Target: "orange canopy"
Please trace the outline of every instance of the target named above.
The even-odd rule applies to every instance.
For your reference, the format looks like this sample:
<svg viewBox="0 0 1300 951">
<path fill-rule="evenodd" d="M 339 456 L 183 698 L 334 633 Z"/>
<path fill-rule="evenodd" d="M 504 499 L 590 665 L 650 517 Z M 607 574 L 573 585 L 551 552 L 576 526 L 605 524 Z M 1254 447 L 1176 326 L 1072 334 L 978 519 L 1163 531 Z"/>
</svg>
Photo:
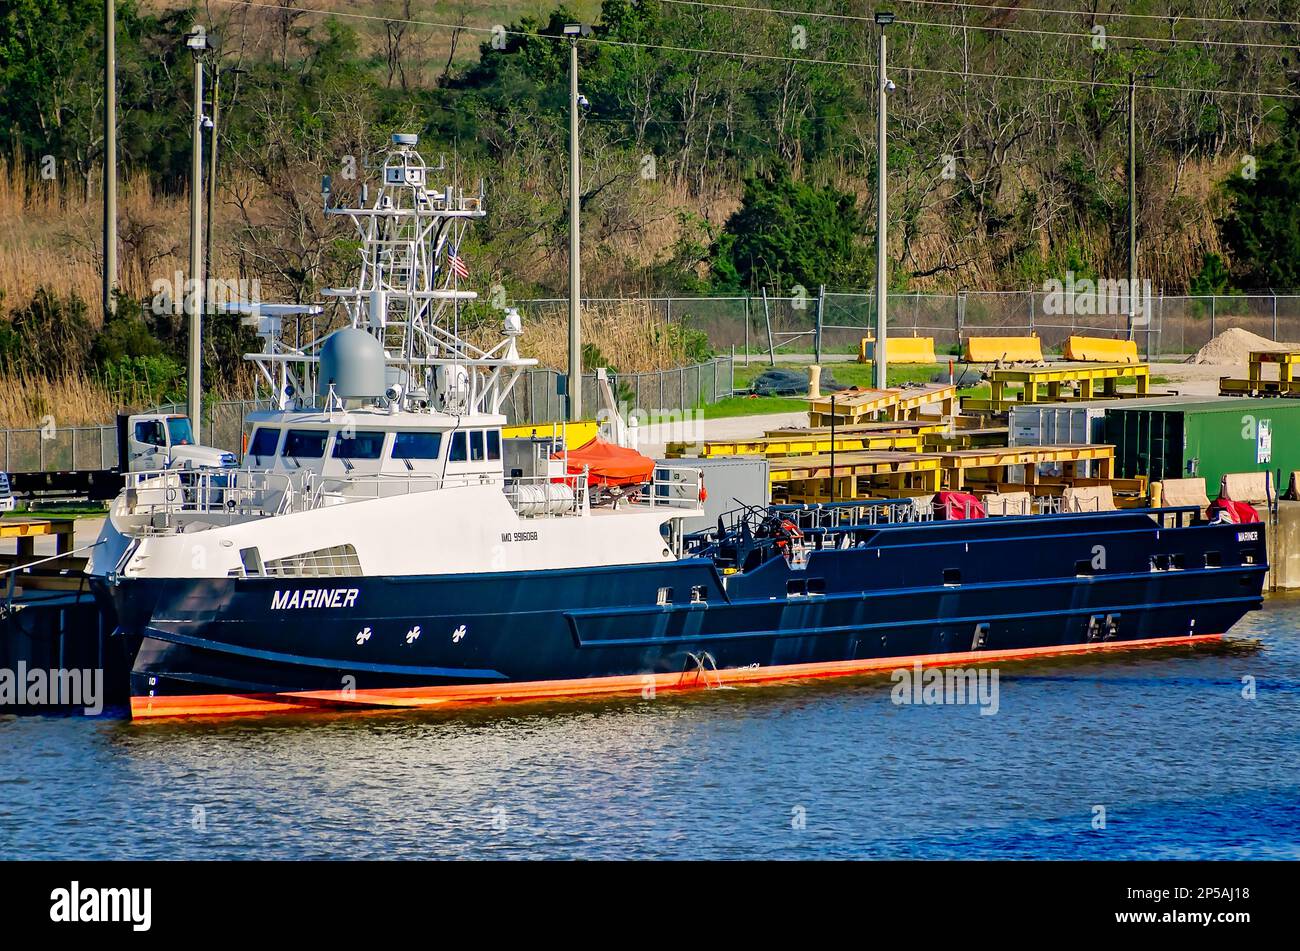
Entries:
<svg viewBox="0 0 1300 951">
<path fill-rule="evenodd" d="M 596 437 L 581 447 L 568 452 L 567 471 L 569 475 L 580 475 L 586 467 L 593 484 L 621 486 L 651 482 L 655 461 L 634 450 L 620 447 Z M 556 453 L 551 458 L 562 460 L 564 453 Z"/>
</svg>

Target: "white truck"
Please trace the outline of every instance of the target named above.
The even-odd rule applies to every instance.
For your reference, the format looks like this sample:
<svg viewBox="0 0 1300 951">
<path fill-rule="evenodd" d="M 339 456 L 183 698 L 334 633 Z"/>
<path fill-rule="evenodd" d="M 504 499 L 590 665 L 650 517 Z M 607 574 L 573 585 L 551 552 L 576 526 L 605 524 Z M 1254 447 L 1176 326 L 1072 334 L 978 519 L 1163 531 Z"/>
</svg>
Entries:
<svg viewBox="0 0 1300 951">
<path fill-rule="evenodd" d="M 124 485 L 124 472 L 176 469 L 220 469 L 238 467 L 238 458 L 231 452 L 196 444 L 189 417 L 177 414 L 146 413 L 142 414 L 119 414 L 117 421 L 118 466 L 110 469 L 16 472 L 0 473 L 0 511 L 13 508 L 15 496 L 27 498 L 79 498 L 100 501 L 114 498 Z"/>
</svg>

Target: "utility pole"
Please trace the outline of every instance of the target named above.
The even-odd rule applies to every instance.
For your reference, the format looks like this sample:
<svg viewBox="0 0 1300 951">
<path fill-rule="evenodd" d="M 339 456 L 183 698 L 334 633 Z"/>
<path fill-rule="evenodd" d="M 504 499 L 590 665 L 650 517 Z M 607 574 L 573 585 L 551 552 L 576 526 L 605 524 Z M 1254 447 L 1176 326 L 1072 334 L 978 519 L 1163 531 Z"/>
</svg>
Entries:
<svg viewBox="0 0 1300 951">
<path fill-rule="evenodd" d="M 1139 298 L 1137 261 L 1136 160 L 1136 75 L 1130 72 L 1128 121 L 1128 232 L 1129 246 L 1128 251 L 1129 263 L 1128 326 L 1127 338 L 1132 340 L 1134 336 L 1135 314 L 1135 301 Z"/>
<path fill-rule="evenodd" d="M 201 442 L 201 379 L 203 287 L 202 224 L 203 180 L 202 148 L 203 112 L 203 54 L 211 48 L 204 28 L 197 24 L 186 38 L 186 44 L 193 55 L 193 107 L 190 197 L 190 293 L 186 295 L 189 318 L 187 408 L 195 443 Z"/>
<path fill-rule="evenodd" d="M 117 268 L 117 212 L 116 208 L 117 174 L 116 83 L 115 54 L 115 0 L 105 0 L 105 89 L 104 122 L 105 148 L 103 194 L 103 305 L 106 314 L 116 314 Z"/>
<path fill-rule="evenodd" d="M 879 28 L 878 105 L 877 231 L 876 238 L 876 340 L 874 358 L 874 376 L 876 389 L 887 388 L 887 359 L 886 350 L 887 328 L 887 297 L 888 269 L 886 260 L 887 238 L 887 93 L 892 84 L 886 77 L 886 28 L 894 19 L 894 13 L 886 11 L 876 11 L 874 19 Z"/>
<path fill-rule="evenodd" d="M 570 174 L 569 230 L 570 234 L 569 261 L 569 344 L 567 386 L 568 420 L 579 421 L 582 413 L 582 389 L 580 241 L 580 210 L 579 206 L 580 182 L 579 120 L 580 96 L 578 90 L 578 38 L 590 34 L 590 26 L 583 24 L 566 24 L 562 31 L 570 40 L 569 152 Z"/>
</svg>

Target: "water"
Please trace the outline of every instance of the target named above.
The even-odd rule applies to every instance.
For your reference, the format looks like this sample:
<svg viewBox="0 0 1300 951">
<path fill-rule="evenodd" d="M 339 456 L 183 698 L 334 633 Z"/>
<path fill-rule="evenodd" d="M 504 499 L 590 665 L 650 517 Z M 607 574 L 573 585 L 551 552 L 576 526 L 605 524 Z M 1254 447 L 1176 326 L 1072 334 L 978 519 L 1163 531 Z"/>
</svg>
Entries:
<svg viewBox="0 0 1300 951">
<path fill-rule="evenodd" d="M 1003 666 L 999 712 L 985 717 L 972 706 L 894 706 L 887 677 L 720 691 L 645 700 L 583 702 L 434 714 L 332 715 L 307 718 L 136 724 L 72 719 L 0 718 L 0 858 L 520 858 L 524 857 L 801 858 L 1300 858 L 1300 598 L 1277 598 L 1235 628 L 1232 636 L 1257 643 L 1213 650 L 1177 650 Z M 1256 699 L 1241 696 L 1246 676 L 1256 678 Z M 1095 806 L 1105 807 L 1105 829 L 1092 829 Z"/>
</svg>

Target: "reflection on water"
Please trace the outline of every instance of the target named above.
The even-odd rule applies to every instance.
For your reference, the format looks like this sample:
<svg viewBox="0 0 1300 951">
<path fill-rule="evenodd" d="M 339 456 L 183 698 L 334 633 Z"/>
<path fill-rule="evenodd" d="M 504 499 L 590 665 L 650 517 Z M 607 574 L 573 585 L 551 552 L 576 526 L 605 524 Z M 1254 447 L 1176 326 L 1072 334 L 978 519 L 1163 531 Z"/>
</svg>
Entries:
<svg viewBox="0 0 1300 951">
<path fill-rule="evenodd" d="M 1232 632 L 1249 643 L 1225 649 L 1185 649 L 1002 666 L 998 715 L 982 717 L 973 706 L 893 706 L 888 677 L 595 702 L 584 701 L 446 712 L 137 724 L 64 719 L 0 718 L 0 858 L 871 857 L 1300 858 L 1300 599 L 1274 599 Z M 1243 699 L 1243 677 L 1255 677 L 1256 699 Z M 1092 829 L 1095 806 L 1105 807 L 1106 829 Z"/>
</svg>

